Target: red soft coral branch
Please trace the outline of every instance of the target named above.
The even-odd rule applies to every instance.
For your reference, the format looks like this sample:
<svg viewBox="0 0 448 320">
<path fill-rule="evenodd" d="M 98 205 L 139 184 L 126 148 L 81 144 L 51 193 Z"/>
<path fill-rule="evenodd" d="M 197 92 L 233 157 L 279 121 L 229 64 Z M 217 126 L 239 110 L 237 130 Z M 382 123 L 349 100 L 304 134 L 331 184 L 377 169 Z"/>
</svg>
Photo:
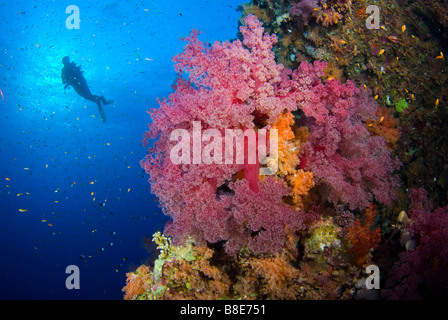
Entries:
<svg viewBox="0 0 448 320">
<path fill-rule="evenodd" d="M 355 257 L 355 266 L 361 266 L 368 262 L 370 257 L 370 251 L 376 247 L 381 240 L 381 231 L 378 227 L 372 231 L 372 227 L 374 224 L 377 212 L 372 204 L 371 206 L 366 209 L 365 214 L 364 224 L 361 224 L 360 219 L 356 219 L 353 224 L 353 225 L 347 228 L 347 237 L 352 245 L 351 250 Z"/>
</svg>

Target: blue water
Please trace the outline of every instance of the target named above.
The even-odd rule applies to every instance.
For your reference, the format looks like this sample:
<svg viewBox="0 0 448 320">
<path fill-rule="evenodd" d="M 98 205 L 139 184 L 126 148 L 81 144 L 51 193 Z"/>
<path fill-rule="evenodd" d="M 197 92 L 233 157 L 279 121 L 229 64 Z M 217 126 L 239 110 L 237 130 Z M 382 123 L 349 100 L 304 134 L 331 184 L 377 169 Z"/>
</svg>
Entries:
<svg viewBox="0 0 448 320">
<path fill-rule="evenodd" d="M 0 208 L 0 299 L 121 299 L 127 271 L 146 261 L 150 255 L 143 245 L 142 239 L 163 228 L 166 219 L 151 193 L 148 178 L 138 164 L 148 151 L 140 144 L 150 118 L 145 111 L 158 106 L 156 98 L 169 95 L 175 75 L 171 58 L 182 50 L 184 43 L 178 38 L 187 36 L 192 28 L 202 30 L 201 39 L 208 42 L 235 39 L 240 15 L 236 8 L 245 1 L 230 0 L 102 1 L 1 1 L 0 6 L 0 89 L 4 95 L 0 99 Z M 72 88 L 64 90 L 60 75 L 64 55 L 80 64 L 92 93 L 114 100 L 114 104 L 104 106 L 107 122 L 101 122 L 96 104 L 79 97 Z M 68 290 L 64 284 L 68 275 L 64 272 L 69 265 L 79 266 L 80 289 Z M 72 4 L 79 8 L 81 28 L 68 30 L 66 26 L 66 7 Z"/>
</svg>

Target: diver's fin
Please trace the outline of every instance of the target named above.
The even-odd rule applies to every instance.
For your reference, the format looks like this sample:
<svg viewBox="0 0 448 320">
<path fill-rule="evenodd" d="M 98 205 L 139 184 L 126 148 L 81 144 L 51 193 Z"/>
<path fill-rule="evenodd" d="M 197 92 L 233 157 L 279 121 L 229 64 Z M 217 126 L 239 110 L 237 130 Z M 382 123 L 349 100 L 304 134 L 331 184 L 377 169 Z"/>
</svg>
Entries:
<svg viewBox="0 0 448 320">
<path fill-rule="evenodd" d="M 103 122 L 106 122 L 106 117 L 100 102 L 97 103 L 100 115 Z"/>
</svg>

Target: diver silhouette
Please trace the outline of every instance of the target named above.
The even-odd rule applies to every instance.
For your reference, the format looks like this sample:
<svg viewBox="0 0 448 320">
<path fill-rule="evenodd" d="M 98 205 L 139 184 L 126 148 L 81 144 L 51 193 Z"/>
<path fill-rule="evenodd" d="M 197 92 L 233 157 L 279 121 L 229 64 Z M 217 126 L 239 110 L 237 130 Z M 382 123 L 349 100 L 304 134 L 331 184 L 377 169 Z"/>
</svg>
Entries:
<svg viewBox="0 0 448 320">
<path fill-rule="evenodd" d="M 113 103 L 113 100 L 108 101 L 102 96 L 92 95 L 85 79 L 82 73 L 81 68 L 74 63 L 70 61 L 69 57 L 65 56 L 62 60 L 64 66 L 61 71 L 61 78 L 65 90 L 68 86 L 72 86 L 77 93 L 82 97 L 97 104 L 102 121 L 105 122 L 106 120 L 105 114 L 102 105 Z"/>
</svg>

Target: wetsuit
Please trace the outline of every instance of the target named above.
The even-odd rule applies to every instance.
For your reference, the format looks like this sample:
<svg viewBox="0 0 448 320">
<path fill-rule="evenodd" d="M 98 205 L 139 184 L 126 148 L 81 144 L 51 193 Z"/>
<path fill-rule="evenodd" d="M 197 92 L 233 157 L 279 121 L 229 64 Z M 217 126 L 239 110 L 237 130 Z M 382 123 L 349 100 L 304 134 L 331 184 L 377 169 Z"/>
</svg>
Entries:
<svg viewBox="0 0 448 320">
<path fill-rule="evenodd" d="M 112 103 L 112 101 L 108 101 L 102 96 L 93 95 L 90 90 L 79 66 L 72 62 L 70 62 L 68 57 L 64 57 L 62 60 L 64 66 L 61 71 L 61 76 L 62 82 L 65 86 L 64 87 L 65 90 L 68 86 L 72 86 L 77 93 L 82 97 L 86 99 L 94 102 L 97 104 L 102 121 L 105 122 L 106 120 L 105 114 L 103 109 L 102 104 L 106 105 Z"/>
</svg>

